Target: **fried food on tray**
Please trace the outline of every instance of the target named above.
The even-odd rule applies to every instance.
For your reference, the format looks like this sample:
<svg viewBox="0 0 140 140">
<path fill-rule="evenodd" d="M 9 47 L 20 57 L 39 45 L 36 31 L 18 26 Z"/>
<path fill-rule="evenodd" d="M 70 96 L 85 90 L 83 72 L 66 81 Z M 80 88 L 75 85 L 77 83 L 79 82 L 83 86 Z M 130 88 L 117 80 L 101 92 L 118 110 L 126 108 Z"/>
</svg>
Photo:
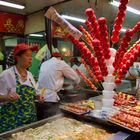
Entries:
<svg viewBox="0 0 140 140">
<path fill-rule="evenodd" d="M 41 126 L 34 129 L 31 128 L 27 130 L 24 132 L 19 132 L 12 135 L 14 140 L 108 140 L 106 139 L 112 135 L 112 134 L 105 131 L 105 130 L 98 128 L 93 127 L 89 125 L 81 123 L 81 122 L 76 120 L 64 117 L 62 118 L 57 120 L 50 123 L 47 123 Z"/>
</svg>

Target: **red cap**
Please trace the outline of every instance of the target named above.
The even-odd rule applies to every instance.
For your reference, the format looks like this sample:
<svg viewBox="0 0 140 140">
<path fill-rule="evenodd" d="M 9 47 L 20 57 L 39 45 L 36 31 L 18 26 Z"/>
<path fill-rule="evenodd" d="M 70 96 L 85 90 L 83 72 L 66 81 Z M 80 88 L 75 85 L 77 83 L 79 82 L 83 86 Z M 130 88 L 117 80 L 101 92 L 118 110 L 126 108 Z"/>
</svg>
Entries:
<svg viewBox="0 0 140 140">
<path fill-rule="evenodd" d="M 14 51 L 14 57 L 21 51 L 25 50 L 30 49 L 33 51 L 38 51 L 38 46 L 28 46 L 30 45 L 23 43 L 19 43 L 21 44 L 17 44 L 16 48 L 15 46 L 13 53 Z"/>
<path fill-rule="evenodd" d="M 54 52 L 53 54 L 52 52 L 52 57 L 61 57 L 61 54 L 58 52 Z"/>
</svg>

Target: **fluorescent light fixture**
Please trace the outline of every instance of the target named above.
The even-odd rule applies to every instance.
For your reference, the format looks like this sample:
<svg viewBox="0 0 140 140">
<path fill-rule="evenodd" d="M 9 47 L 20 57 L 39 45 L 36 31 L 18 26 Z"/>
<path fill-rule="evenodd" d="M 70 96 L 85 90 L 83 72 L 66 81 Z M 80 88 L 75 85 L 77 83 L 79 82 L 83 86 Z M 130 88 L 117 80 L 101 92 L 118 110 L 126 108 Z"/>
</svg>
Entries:
<svg viewBox="0 0 140 140">
<path fill-rule="evenodd" d="M 10 2 L 2 1 L 0 0 L 0 5 L 14 8 L 20 9 L 24 9 L 25 7 L 25 6 L 17 4 L 12 3 Z"/>
<path fill-rule="evenodd" d="M 84 19 L 79 18 L 70 16 L 65 15 L 61 15 L 62 17 L 69 20 L 76 21 L 84 23 L 86 20 Z"/>
<path fill-rule="evenodd" d="M 127 11 L 131 12 L 135 14 L 140 15 L 140 11 L 135 9 L 128 6 L 127 7 Z M 111 2 L 111 5 L 117 6 L 117 7 L 121 4 L 118 2 L 113 0 L 113 2 Z"/>
<path fill-rule="evenodd" d="M 36 37 L 43 37 L 43 35 L 41 34 L 29 34 L 29 36 Z"/>
<path fill-rule="evenodd" d="M 122 27 L 121 32 L 124 32 L 128 29 L 123 28 Z"/>
</svg>

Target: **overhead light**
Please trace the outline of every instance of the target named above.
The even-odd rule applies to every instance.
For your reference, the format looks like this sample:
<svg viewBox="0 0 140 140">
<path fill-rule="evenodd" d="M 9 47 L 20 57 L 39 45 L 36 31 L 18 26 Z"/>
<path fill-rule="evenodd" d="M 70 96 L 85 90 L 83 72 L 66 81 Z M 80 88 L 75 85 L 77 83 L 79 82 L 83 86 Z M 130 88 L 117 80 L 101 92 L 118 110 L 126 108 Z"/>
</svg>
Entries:
<svg viewBox="0 0 140 140">
<path fill-rule="evenodd" d="M 124 32 L 128 29 L 123 28 L 122 27 L 121 32 Z"/>
<path fill-rule="evenodd" d="M 25 6 L 13 3 L 9 2 L 3 1 L 0 0 L 0 5 L 14 8 L 20 9 L 24 9 L 25 7 Z"/>
<path fill-rule="evenodd" d="M 29 34 L 29 36 L 36 37 L 43 37 L 43 35 L 41 34 Z"/>
<path fill-rule="evenodd" d="M 61 15 L 62 17 L 69 20 L 76 21 L 80 22 L 85 23 L 86 20 L 81 18 L 74 17 L 65 15 Z"/>
<path fill-rule="evenodd" d="M 140 15 L 140 11 L 128 6 L 127 7 L 127 11 L 131 12 L 135 14 Z M 111 5 L 117 6 L 117 7 L 121 4 L 118 2 L 113 0 L 113 2 L 111 2 Z"/>
<path fill-rule="evenodd" d="M 62 48 L 62 52 L 66 52 L 68 50 L 66 48 Z"/>
</svg>

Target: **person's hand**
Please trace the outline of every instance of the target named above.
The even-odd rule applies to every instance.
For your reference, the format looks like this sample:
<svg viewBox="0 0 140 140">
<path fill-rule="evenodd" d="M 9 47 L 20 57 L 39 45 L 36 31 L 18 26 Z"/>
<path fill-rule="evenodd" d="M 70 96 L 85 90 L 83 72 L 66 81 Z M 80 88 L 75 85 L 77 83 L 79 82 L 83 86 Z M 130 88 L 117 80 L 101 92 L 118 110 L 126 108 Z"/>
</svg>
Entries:
<svg viewBox="0 0 140 140">
<path fill-rule="evenodd" d="M 8 92 L 7 97 L 8 101 L 17 101 L 20 97 L 20 95 L 15 92 L 10 92 L 12 91 Z"/>
<path fill-rule="evenodd" d="M 72 84 L 68 83 L 65 82 L 63 85 L 64 88 L 70 86 Z"/>
<path fill-rule="evenodd" d="M 79 84 L 78 85 L 74 85 L 74 89 L 76 90 L 80 90 L 80 88 L 81 88 Z"/>
<path fill-rule="evenodd" d="M 41 103 L 42 103 L 46 100 L 45 99 L 43 95 L 38 95 L 36 96 L 38 101 Z"/>
</svg>

